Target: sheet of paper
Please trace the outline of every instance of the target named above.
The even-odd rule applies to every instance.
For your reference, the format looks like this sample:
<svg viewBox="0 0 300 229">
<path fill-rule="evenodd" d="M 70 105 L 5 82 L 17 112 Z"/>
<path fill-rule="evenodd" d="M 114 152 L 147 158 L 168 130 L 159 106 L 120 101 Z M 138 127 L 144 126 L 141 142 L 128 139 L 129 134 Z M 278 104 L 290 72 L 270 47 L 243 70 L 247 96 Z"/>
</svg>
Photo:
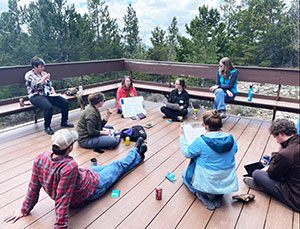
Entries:
<svg viewBox="0 0 300 229">
<path fill-rule="evenodd" d="M 145 116 L 147 113 L 143 106 L 143 97 L 141 96 L 137 96 L 135 97 L 130 97 L 122 98 L 120 99 L 122 108 L 122 113 L 125 119 L 126 118 L 134 117 L 139 113 L 143 113 Z"/>
<path fill-rule="evenodd" d="M 205 131 L 204 127 L 202 127 L 200 122 L 194 122 L 192 123 L 188 123 L 183 125 L 183 132 L 186 139 L 188 145 L 191 145 L 196 138 L 201 136 L 201 135 L 205 133 Z"/>
</svg>

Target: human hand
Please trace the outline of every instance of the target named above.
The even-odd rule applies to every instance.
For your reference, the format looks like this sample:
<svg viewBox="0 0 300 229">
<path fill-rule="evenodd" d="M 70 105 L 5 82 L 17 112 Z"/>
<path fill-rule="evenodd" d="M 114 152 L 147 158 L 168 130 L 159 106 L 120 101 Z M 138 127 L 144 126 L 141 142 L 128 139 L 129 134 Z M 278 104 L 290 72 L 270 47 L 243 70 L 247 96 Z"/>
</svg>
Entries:
<svg viewBox="0 0 300 229">
<path fill-rule="evenodd" d="M 6 216 L 3 221 L 7 223 L 10 222 L 14 223 L 21 218 L 25 216 L 27 216 L 22 213 L 21 214 L 21 209 L 16 210 L 18 211 L 13 211 L 10 215 Z"/>
<path fill-rule="evenodd" d="M 215 91 L 216 88 L 217 90 L 218 86 L 219 85 L 215 85 L 211 87 L 210 86 L 210 91 L 213 92 Z"/>
<path fill-rule="evenodd" d="M 48 73 L 44 76 L 45 80 L 50 78 L 51 74 L 50 76 L 50 73 Z"/>
<path fill-rule="evenodd" d="M 270 165 L 266 166 L 265 167 L 260 170 L 263 171 L 267 172 L 269 167 L 269 166 Z"/>
<path fill-rule="evenodd" d="M 109 108 L 108 107 L 106 111 L 107 115 L 111 116 L 110 115 L 112 114 L 112 110 Z"/>
<path fill-rule="evenodd" d="M 105 129 L 107 130 L 103 130 L 99 133 L 101 133 L 101 135 L 111 135 L 111 130 Z"/>
<path fill-rule="evenodd" d="M 233 97 L 233 93 L 231 91 L 227 90 L 226 92 L 229 97 Z"/>
<path fill-rule="evenodd" d="M 179 109 L 182 110 L 184 109 L 184 106 L 179 106 Z"/>
<path fill-rule="evenodd" d="M 183 131 L 183 127 L 184 123 L 182 123 L 179 128 L 180 132 L 180 136 L 184 136 Z"/>
<path fill-rule="evenodd" d="M 134 97 L 134 93 L 132 91 L 130 94 L 130 97 Z"/>
</svg>

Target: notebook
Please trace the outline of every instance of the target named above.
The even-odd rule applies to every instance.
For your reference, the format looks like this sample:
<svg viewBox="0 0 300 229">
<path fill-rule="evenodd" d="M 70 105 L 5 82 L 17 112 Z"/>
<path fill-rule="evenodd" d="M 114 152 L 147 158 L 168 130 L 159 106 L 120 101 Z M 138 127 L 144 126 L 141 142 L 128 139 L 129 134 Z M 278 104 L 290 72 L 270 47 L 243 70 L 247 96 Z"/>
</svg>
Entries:
<svg viewBox="0 0 300 229">
<path fill-rule="evenodd" d="M 243 176 L 248 176 L 252 177 L 252 173 L 257 169 L 261 169 L 265 167 L 264 166 L 261 162 L 254 162 L 256 163 L 249 164 L 244 166 L 244 167 L 247 172 L 247 174 Z"/>
<path fill-rule="evenodd" d="M 191 145 L 196 138 L 202 136 L 200 135 L 205 134 L 205 130 L 204 127 L 202 127 L 200 122 L 191 122 L 193 123 L 188 123 L 183 125 L 183 133 L 186 139 L 188 145 Z"/>
<path fill-rule="evenodd" d="M 165 103 L 166 107 L 174 110 L 180 110 L 179 105 L 179 104 L 172 103 L 166 102 Z"/>
</svg>

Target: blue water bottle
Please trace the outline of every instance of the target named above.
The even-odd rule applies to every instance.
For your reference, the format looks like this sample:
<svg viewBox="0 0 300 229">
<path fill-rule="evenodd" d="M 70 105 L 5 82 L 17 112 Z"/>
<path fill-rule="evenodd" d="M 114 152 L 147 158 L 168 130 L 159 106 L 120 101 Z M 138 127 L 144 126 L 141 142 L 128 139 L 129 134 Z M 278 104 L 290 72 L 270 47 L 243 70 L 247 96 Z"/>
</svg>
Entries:
<svg viewBox="0 0 300 229">
<path fill-rule="evenodd" d="M 252 101 L 253 89 L 251 84 L 248 92 L 248 101 Z"/>
</svg>

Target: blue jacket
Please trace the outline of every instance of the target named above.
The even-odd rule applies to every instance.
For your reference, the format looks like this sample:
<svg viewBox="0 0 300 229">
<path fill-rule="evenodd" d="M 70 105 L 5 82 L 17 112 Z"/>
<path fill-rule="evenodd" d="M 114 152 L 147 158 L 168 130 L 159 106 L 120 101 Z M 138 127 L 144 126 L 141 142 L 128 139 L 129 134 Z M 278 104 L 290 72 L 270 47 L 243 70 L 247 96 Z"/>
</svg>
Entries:
<svg viewBox="0 0 300 229">
<path fill-rule="evenodd" d="M 221 88 L 224 90 L 230 90 L 235 96 L 237 93 L 237 92 L 238 73 L 239 73 L 236 69 L 230 71 L 230 75 L 228 79 L 226 79 L 222 76 L 220 74 L 220 70 L 217 71 L 216 84 L 220 86 L 218 87 Z"/>
<path fill-rule="evenodd" d="M 237 145 L 235 140 L 231 134 L 219 131 L 217 132 L 209 132 L 195 139 L 193 143 L 188 147 L 186 140 L 183 136 L 180 139 L 180 144 L 183 155 L 191 160 L 189 165 L 185 172 L 186 181 L 191 184 L 193 188 L 201 192 L 212 194 L 224 194 L 234 192 L 238 190 L 238 181 L 235 169 L 235 155 L 237 151 Z"/>
</svg>

